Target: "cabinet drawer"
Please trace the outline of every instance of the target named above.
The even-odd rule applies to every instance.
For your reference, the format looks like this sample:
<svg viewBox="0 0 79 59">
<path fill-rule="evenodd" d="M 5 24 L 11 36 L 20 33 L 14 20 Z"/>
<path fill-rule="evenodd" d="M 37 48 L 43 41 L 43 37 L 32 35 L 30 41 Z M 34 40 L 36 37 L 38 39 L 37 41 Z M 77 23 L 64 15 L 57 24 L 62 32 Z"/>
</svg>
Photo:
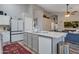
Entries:
<svg viewBox="0 0 79 59">
<path fill-rule="evenodd" d="M 11 37 L 12 41 L 16 41 L 23 40 L 24 39 L 24 35 L 22 34 L 18 34 L 20 35 L 12 35 Z"/>
</svg>

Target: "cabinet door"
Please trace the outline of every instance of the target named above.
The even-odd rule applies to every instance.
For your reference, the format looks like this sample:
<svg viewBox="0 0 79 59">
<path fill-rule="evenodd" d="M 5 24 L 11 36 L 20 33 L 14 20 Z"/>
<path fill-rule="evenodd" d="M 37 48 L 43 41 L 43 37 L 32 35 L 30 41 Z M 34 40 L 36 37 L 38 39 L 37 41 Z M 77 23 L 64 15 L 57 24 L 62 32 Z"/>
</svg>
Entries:
<svg viewBox="0 0 79 59">
<path fill-rule="evenodd" d="M 10 32 L 4 32 L 2 33 L 3 35 L 3 42 L 10 42 Z"/>
<path fill-rule="evenodd" d="M 34 34 L 33 35 L 33 45 L 32 43 L 33 47 L 33 50 L 37 52 L 38 52 L 38 36 Z"/>
<path fill-rule="evenodd" d="M 0 25 L 9 25 L 10 23 L 9 24 L 10 17 L 8 16 L 0 15 Z"/>
<path fill-rule="evenodd" d="M 2 35 L 0 33 L 0 54 L 4 53 L 3 52 L 2 47 Z"/>
<path fill-rule="evenodd" d="M 52 50 L 51 49 L 51 43 L 52 45 L 51 40 L 51 38 L 39 36 L 39 53 L 42 54 L 51 54 Z"/>
<path fill-rule="evenodd" d="M 27 46 L 27 41 L 28 39 L 27 34 L 29 33 L 24 33 L 24 41 Z"/>
<path fill-rule="evenodd" d="M 28 33 L 28 41 L 27 39 L 28 43 L 28 47 L 31 48 L 32 48 L 32 34 Z"/>
<path fill-rule="evenodd" d="M 43 21 L 43 29 L 44 31 L 48 31 L 51 30 L 51 19 L 44 18 Z"/>
<path fill-rule="evenodd" d="M 13 19 L 11 21 L 11 31 L 17 31 L 17 27 L 18 29 L 17 24 L 17 20 Z"/>
<path fill-rule="evenodd" d="M 13 35 L 11 36 L 12 40 L 12 42 L 17 41 L 23 40 L 24 38 L 24 34 L 19 34 L 17 35 Z"/>
<path fill-rule="evenodd" d="M 23 31 L 23 20 L 18 20 L 18 25 L 17 23 L 18 29 L 18 31 Z"/>
</svg>

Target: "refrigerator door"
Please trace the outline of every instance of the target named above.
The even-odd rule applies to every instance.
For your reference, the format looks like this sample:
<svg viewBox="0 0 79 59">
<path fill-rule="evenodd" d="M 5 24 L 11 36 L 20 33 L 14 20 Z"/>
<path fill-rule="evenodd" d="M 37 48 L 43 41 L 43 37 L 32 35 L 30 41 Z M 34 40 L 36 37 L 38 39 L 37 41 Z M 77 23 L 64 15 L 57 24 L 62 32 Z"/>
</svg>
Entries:
<svg viewBox="0 0 79 59">
<path fill-rule="evenodd" d="M 17 31 L 17 20 L 13 19 L 11 21 L 11 31 Z"/>
<path fill-rule="evenodd" d="M 24 39 L 24 34 L 15 34 L 17 35 L 12 35 L 12 42 L 19 41 Z"/>
<path fill-rule="evenodd" d="M 23 31 L 23 20 L 19 20 L 17 21 L 18 23 L 17 22 L 18 29 L 16 30 Z"/>
<path fill-rule="evenodd" d="M 17 19 L 12 19 L 11 22 L 11 40 L 12 42 L 17 41 L 23 40 L 24 39 L 23 28 L 23 20 L 19 19 L 21 20 Z"/>
</svg>

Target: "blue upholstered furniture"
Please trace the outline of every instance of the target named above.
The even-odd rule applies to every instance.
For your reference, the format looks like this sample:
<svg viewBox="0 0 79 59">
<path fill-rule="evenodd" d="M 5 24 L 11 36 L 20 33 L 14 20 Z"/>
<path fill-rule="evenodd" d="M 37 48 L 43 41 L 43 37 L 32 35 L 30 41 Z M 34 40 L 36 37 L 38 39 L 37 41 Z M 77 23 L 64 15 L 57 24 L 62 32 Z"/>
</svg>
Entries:
<svg viewBox="0 0 79 59">
<path fill-rule="evenodd" d="M 79 34 L 77 33 L 78 34 L 74 33 L 68 33 L 66 37 L 65 38 L 66 41 L 71 42 L 77 44 L 79 44 Z"/>
</svg>

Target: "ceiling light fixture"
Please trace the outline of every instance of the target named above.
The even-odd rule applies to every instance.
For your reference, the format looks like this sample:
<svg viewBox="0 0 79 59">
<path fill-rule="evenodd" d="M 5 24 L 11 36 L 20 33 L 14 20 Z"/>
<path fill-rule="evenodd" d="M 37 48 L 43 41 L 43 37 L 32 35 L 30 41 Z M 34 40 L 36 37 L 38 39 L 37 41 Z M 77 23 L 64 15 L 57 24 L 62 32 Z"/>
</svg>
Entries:
<svg viewBox="0 0 79 59">
<path fill-rule="evenodd" d="M 69 4 L 66 4 L 67 8 L 67 10 L 65 14 L 65 17 L 69 17 L 70 15 L 70 11 L 69 13 L 68 8 Z"/>
</svg>

